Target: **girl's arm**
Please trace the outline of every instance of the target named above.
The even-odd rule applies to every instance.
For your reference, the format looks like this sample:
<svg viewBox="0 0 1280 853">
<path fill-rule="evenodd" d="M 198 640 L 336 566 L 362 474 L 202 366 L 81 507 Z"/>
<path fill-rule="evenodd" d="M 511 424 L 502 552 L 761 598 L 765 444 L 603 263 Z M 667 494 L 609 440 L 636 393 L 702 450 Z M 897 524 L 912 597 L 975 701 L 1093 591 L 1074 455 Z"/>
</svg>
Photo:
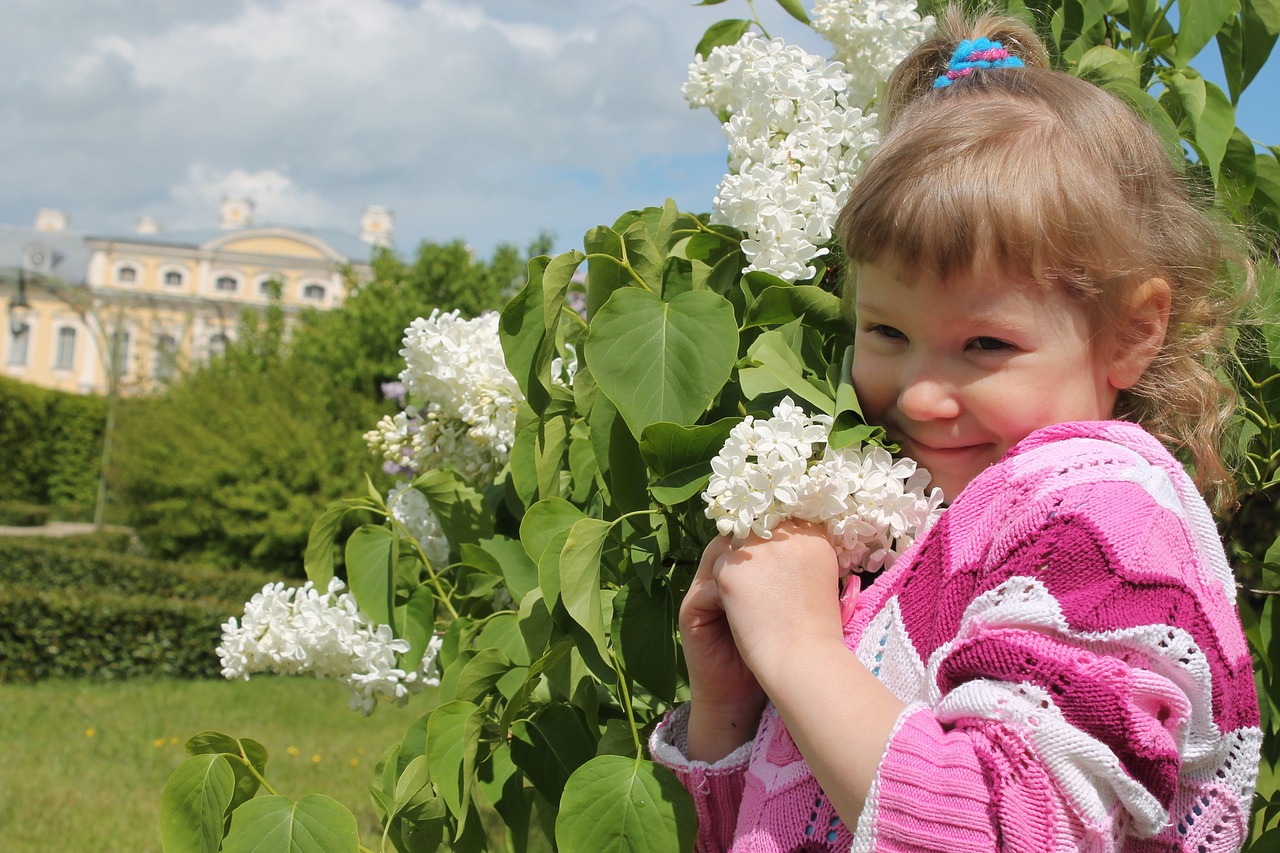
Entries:
<svg viewBox="0 0 1280 853">
<path fill-rule="evenodd" d="M 822 536 L 788 524 L 769 542 L 756 541 L 720 557 L 713 569 L 741 654 L 779 710 L 795 743 L 843 821 L 855 829 L 855 849 L 946 850 L 1024 850 L 1116 845 L 1142 838 L 1163 849 L 1236 850 L 1245 838 L 1261 736 L 1249 656 L 1233 606 L 1231 579 L 1206 508 L 1177 506 L 1176 485 L 1157 466 L 1122 466 L 1123 453 L 1094 441 L 1063 465 L 1059 454 L 1045 460 L 1055 478 L 1042 496 L 1021 481 L 1008 491 L 1019 498 L 996 515 L 983 501 L 956 502 L 914 554 L 910 573 L 888 590 L 858 648 L 867 660 L 879 640 L 892 651 L 874 676 L 842 644 L 835 593 L 836 563 Z M 902 689 L 907 708 L 880 686 L 879 678 Z"/>
<path fill-rule="evenodd" d="M 780 713 L 793 739 L 840 817 L 848 826 L 855 826 L 894 726 L 905 705 L 871 674 L 844 645 L 837 594 L 838 570 L 835 553 L 822 531 L 788 521 L 774 531 L 772 540 L 750 539 L 744 546 L 723 551 L 716 559 L 712 571 L 742 657 Z"/>
</svg>

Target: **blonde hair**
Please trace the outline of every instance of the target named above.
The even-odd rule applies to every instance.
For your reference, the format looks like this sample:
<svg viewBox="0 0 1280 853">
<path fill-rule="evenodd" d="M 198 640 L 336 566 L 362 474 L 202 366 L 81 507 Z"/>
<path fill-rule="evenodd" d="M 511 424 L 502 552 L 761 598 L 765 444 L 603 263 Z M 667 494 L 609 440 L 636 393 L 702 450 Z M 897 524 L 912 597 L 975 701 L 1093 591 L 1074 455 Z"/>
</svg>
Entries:
<svg viewBox="0 0 1280 853">
<path fill-rule="evenodd" d="M 982 267 L 1048 286 L 1062 286 L 1088 308 L 1099 345 L 1124 345 L 1136 291 L 1147 281 L 1163 278 L 1170 288 L 1171 306 L 1165 344 L 1135 385 L 1121 393 L 1114 416 L 1139 422 L 1189 463 L 1200 490 L 1219 508 L 1231 497 L 1233 481 L 1221 453 L 1235 396 L 1216 374 L 1228 349 L 1226 331 L 1239 303 L 1226 268 L 1235 261 L 1250 281 L 1248 260 L 1232 231 L 1192 202 L 1189 189 L 1154 131 L 1124 103 L 1095 85 L 1049 68 L 1048 52 L 1033 31 L 1017 19 L 987 14 L 970 21 L 953 6 L 936 36 L 922 44 L 894 71 L 882 102 L 885 141 L 863 172 L 836 224 L 844 251 L 852 264 L 880 262 L 941 279 Z M 994 39 L 1024 61 L 1026 68 L 978 70 L 944 88 L 933 88 L 961 39 Z M 845 293 L 846 311 L 852 314 L 853 286 Z"/>
</svg>

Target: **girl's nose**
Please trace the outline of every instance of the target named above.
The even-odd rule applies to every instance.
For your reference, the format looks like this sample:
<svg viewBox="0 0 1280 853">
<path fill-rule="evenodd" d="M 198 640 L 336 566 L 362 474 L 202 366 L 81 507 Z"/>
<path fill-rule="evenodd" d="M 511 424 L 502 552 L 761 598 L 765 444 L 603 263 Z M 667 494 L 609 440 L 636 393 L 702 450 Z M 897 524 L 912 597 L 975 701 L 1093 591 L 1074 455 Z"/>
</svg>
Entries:
<svg viewBox="0 0 1280 853">
<path fill-rule="evenodd" d="M 920 371 L 905 378 L 898 397 L 897 406 L 900 412 L 912 421 L 920 422 L 949 419 L 957 417 L 961 411 L 960 401 L 953 387 L 941 377 L 924 371 Z"/>
</svg>

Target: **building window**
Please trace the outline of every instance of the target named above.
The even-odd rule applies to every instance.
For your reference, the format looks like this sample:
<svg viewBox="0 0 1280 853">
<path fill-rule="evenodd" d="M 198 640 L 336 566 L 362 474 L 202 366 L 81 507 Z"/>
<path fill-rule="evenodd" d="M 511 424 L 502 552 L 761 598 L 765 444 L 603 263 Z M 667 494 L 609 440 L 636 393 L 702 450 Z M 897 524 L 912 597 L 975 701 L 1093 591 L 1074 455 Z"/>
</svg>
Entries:
<svg viewBox="0 0 1280 853">
<path fill-rule="evenodd" d="M 77 332 L 74 328 L 65 326 L 58 329 L 54 366 L 57 370 L 70 370 L 74 368 Z"/>
<path fill-rule="evenodd" d="M 173 335 L 162 334 L 157 337 L 153 357 L 153 377 L 157 380 L 163 382 L 171 380 L 175 372 L 177 355 L 177 340 Z"/>
<path fill-rule="evenodd" d="M 128 371 L 130 340 L 130 336 L 127 331 L 118 329 L 112 335 L 110 344 L 111 348 L 111 362 L 113 375 L 117 380 L 126 376 Z"/>
<path fill-rule="evenodd" d="M 7 361 L 10 366 L 23 366 L 27 365 L 29 345 L 31 334 L 31 324 L 23 323 L 15 334 L 11 328 L 10 333 Z"/>
<path fill-rule="evenodd" d="M 217 358 L 224 356 L 230 339 L 224 334 L 218 332 L 209 339 L 208 350 L 210 359 Z"/>
<path fill-rule="evenodd" d="M 182 272 L 177 270 L 167 270 L 163 276 L 163 284 L 170 287 L 181 287 L 184 282 L 184 276 Z"/>
<path fill-rule="evenodd" d="M 326 295 L 326 289 L 324 285 L 312 283 L 306 285 L 303 289 L 303 298 L 309 301 L 323 302 Z"/>
<path fill-rule="evenodd" d="M 283 290 L 282 279 L 278 276 L 267 276 L 259 279 L 257 287 L 259 296 L 270 299 L 278 298 Z"/>
<path fill-rule="evenodd" d="M 230 293 L 236 292 L 238 288 L 238 281 L 234 276 L 228 275 L 221 275 L 215 281 L 215 287 L 219 292 Z"/>
<path fill-rule="evenodd" d="M 116 279 L 118 283 L 127 284 L 132 284 L 137 282 L 137 270 L 134 266 L 125 265 L 118 268 L 116 274 Z"/>
</svg>

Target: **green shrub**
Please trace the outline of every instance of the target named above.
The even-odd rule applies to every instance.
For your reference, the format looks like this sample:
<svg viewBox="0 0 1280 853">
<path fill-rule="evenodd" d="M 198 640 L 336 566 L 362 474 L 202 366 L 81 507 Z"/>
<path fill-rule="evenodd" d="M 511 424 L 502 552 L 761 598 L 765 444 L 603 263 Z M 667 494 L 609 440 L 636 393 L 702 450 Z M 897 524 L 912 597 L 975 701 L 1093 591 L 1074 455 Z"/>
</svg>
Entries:
<svg viewBox="0 0 1280 853">
<path fill-rule="evenodd" d="M 230 568 L 247 565 L 299 576 L 310 524 L 328 502 L 341 496 L 350 482 L 359 480 L 369 455 L 359 435 L 377 421 L 381 406 L 350 391 L 330 387 L 322 371 L 294 363 L 253 372 L 212 366 L 175 385 L 162 397 L 129 401 L 121 410 L 113 447 L 112 488 L 149 553 L 157 558 L 191 560 Z"/>
<path fill-rule="evenodd" d="M 158 599 L 148 595 L 122 596 L 79 589 L 44 591 L 24 586 L 0 589 L 0 681 L 27 682 L 50 678 L 122 679 L 143 676 L 217 678 L 220 668 L 215 650 L 221 634 L 220 625 L 228 617 L 225 602 L 214 600 Z"/>
<path fill-rule="evenodd" d="M 85 533 L 54 537 L 40 537 L 45 547 L 65 549 L 98 551 L 114 554 L 142 554 L 141 545 L 132 531 L 124 529 L 103 529 Z M 15 537 L 27 542 L 38 537 Z"/>
<path fill-rule="evenodd" d="M 84 517 L 86 508 L 90 516 L 96 501 L 98 473 L 106 415 L 106 399 L 96 396 L 75 394 L 46 389 L 0 376 L 0 451 L 5 461 L 5 477 L 0 480 L 0 501 L 37 503 L 50 506 L 56 518 Z"/>
<path fill-rule="evenodd" d="M 0 526 L 33 527 L 40 527 L 46 524 L 50 517 L 51 512 L 49 506 L 18 502 L 2 502 L 0 506 Z"/>
<path fill-rule="evenodd" d="M 0 539 L 0 588 L 23 587 L 40 590 L 89 591 L 102 595 L 147 596 L 185 600 L 207 599 L 224 602 L 222 620 L 238 613 L 244 602 L 274 578 L 251 570 L 228 571 L 209 567 L 169 563 L 121 553 L 111 553 L 53 539 L 16 537 Z"/>
</svg>

